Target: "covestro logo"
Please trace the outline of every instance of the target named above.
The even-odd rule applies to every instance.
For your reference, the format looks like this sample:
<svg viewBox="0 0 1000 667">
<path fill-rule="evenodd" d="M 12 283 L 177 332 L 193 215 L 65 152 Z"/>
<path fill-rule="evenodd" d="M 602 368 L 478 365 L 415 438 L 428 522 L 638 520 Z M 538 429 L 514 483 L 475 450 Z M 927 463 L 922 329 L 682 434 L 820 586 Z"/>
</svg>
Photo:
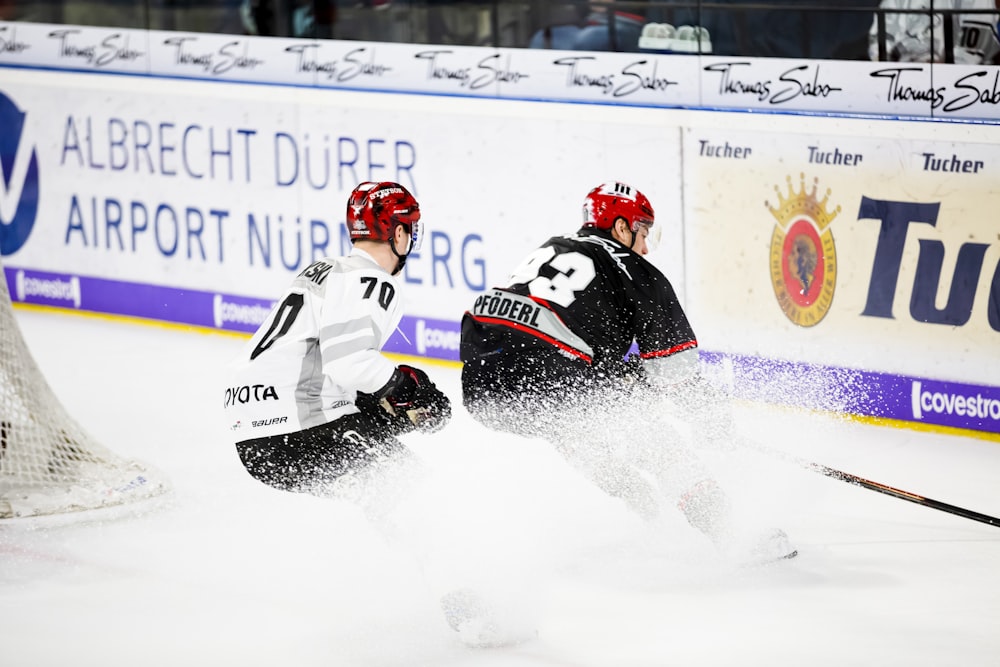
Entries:
<svg viewBox="0 0 1000 667">
<path fill-rule="evenodd" d="M 416 324 L 416 346 L 418 354 L 425 355 L 430 349 L 458 352 L 460 341 L 460 331 L 451 331 L 429 326 L 424 319 L 417 319 Z"/>
<path fill-rule="evenodd" d="M 1000 421 L 1000 401 L 978 393 L 970 394 L 924 390 L 922 383 L 918 381 L 912 382 L 911 397 L 913 415 L 915 419 L 923 419 L 926 414 L 953 415 L 978 419 Z"/>
<path fill-rule="evenodd" d="M 35 147 L 26 137 L 26 114 L 19 109 L 10 98 L 0 91 L 0 255 L 10 255 L 20 249 L 27 240 L 36 221 L 39 201 L 39 181 L 37 156 Z"/>
<path fill-rule="evenodd" d="M 35 298 L 59 301 L 70 301 L 76 309 L 81 307 L 82 297 L 80 281 L 77 276 L 72 276 L 66 279 L 33 277 L 20 270 L 15 275 L 15 293 L 19 301 L 24 301 Z"/>
<path fill-rule="evenodd" d="M 213 298 L 213 323 L 216 328 L 226 328 L 227 324 L 247 325 L 255 328 L 265 321 L 274 304 L 256 303 L 242 303 L 227 299 L 223 294 L 215 294 Z"/>
</svg>

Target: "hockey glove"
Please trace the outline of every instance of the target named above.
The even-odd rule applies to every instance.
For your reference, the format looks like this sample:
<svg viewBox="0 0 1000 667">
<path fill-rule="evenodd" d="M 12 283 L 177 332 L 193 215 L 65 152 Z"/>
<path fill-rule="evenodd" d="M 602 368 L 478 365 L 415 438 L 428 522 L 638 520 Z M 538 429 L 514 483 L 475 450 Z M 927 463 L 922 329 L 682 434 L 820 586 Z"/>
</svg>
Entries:
<svg viewBox="0 0 1000 667">
<path fill-rule="evenodd" d="M 393 417 L 408 419 L 417 429 L 428 432 L 435 432 L 444 427 L 451 417 L 451 406 L 449 398 L 435 386 L 423 370 L 401 364 L 395 370 L 389 381 L 376 395 L 382 407 Z"/>
</svg>

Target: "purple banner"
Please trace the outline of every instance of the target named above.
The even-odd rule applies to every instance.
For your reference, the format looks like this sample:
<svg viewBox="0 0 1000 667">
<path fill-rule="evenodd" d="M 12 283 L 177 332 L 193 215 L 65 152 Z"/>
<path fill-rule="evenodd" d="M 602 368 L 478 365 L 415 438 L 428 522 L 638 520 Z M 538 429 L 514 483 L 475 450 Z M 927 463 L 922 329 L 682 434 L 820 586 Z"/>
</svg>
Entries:
<svg viewBox="0 0 1000 667">
<path fill-rule="evenodd" d="M 383 349 L 387 352 L 415 355 L 452 361 L 459 361 L 460 322 L 409 316 L 404 316 L 397 330 L 389 339 Z"/>
<path fill-rule="evenodd" d="M 855 415 L 877 417 L 995 433 L 1000 433 L 1000 387 L 970 384 L 746 356 L 700 352 L 705 367 L 731 385 L 738 398 Z M 275 301 L 263 299 L 14 268 L 4 270 L 12 301 L 156 320 L 252 334 L 265 319 Z M 386 352 L 454 361 L 459 361 L 460 322 L 406 315 L 385 346 Z"/>
<path fill-rule="evenodd" d="M 4 271 L 12 301 L 141 318 L 229 330 L 253 332 L 271 309 L 272 301 L 235 297 L 202 291 L 6 267 Z"/>
<path fill-rule="evenodd" d="M 734 394 L 739 398 L 849 414 L 915 422 L 1000 434 L 1000 387 L 945 381 L 925 378 L 736 355 L 702 352 L 700 357 L 709 367 L 713 367 L 733 388 Z"/>
</svg>

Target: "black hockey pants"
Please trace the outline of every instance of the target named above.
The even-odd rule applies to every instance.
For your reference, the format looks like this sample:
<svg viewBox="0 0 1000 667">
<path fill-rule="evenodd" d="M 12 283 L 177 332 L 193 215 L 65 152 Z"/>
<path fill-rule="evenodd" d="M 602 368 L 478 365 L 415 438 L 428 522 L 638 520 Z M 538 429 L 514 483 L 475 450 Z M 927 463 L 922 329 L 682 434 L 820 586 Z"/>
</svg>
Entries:
<svg viewBox="0 0 1000 667">
<path fill-rule="evenodd" d="M 395 436 L 406 430 L 402 422 L 393 419 L 370 397 L 359 395 L 358 406 L 363 412 L 346 416 L 329 423 L 287 434 L 243 441 L 236 444 L 237 451 L 244 466 L 254 478 L 272 487 L 286 491 L 324 495 L 324 489 L 344 474 L 357 471 L 371 464 L 406 454 L 408 450 Z"/>
</svg>

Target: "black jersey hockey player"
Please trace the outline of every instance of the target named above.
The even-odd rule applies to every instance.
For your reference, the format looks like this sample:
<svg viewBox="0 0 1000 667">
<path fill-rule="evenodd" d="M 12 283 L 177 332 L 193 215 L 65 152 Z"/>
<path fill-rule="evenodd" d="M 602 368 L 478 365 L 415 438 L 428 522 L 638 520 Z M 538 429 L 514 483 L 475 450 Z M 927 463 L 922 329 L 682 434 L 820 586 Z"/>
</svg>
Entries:
<svg viewBox="0 0 1000 667">
<path fill-rule="evenodd" d="M 407 452 L 396 436 L 415 429 L 431 432 L 442 428 L 451 416 L 450 402 L 423 371 L 406 365 L 395 366 L 380 350 L 402 317 L 401 296 L 396 277 L 410 253 L 418 249 L 422 234 L 418 202 L 403 186 L 390 182 L 358 184 L 348 199 L 346 222 L 353 247 L 348 256 L 319 259 L 298 274 L 265 321 L 234 361 L 225 395 L 225 412 L 241 460 L 252 477 L 279 489 L 323 495 L 331 493 L 335 479 Z"/>
<path fill-rule="evenodd" d="M 669 397 L 693 422 L 730 419 L 722 397 L 700 378 L 696 337 L 668 279 L 644 257 L 657 238 L 653 208 L 645 195 L 625 183 L 611 182 L 597 186 L 585 197 L 582 228 L 570 235 L 552 237 L 533 252 L 514 270 L 505 286 L 486 291 L 463 316 L 461 338 L 463 404 L 478 421 L 494 429 L 546 439 L 605 491 L 621 498 L 643 516 L 655 516 L 663 499 L 678 507 L 690 523 L 725 548 L 734 537 L 725 494 L 670 422 L 661 418 L 664 397 Z M 776 542 L 767 548 L 777 557 L 794 554 L 779 530 Z"/>
<path fill-rule="evenodd" d="M 667 277 L 643 257 L 648 251 L 653 224 L 653 211 L 646 197 L 625 184 L 613 183 L 597 188 L 586 197 L 584 226 L 575 234 L 553 237 L 532 253 L 511 273 L 508 286 L 484 292 L 463 319 L 463 341 L 466 402 L 476 406 L 496 390 L 520 392 L 523 387 L 542 393 L 607 382 L 617 386 L 617 377 L 628 370 L 624 360 L 635 340 L 645 373 L 674 383 L 692 376 L 697 370 L 697 340 Z M 487 372 L 497 375 L 492 382 L 483 382 L 478 379 Z"/>
</svg>

